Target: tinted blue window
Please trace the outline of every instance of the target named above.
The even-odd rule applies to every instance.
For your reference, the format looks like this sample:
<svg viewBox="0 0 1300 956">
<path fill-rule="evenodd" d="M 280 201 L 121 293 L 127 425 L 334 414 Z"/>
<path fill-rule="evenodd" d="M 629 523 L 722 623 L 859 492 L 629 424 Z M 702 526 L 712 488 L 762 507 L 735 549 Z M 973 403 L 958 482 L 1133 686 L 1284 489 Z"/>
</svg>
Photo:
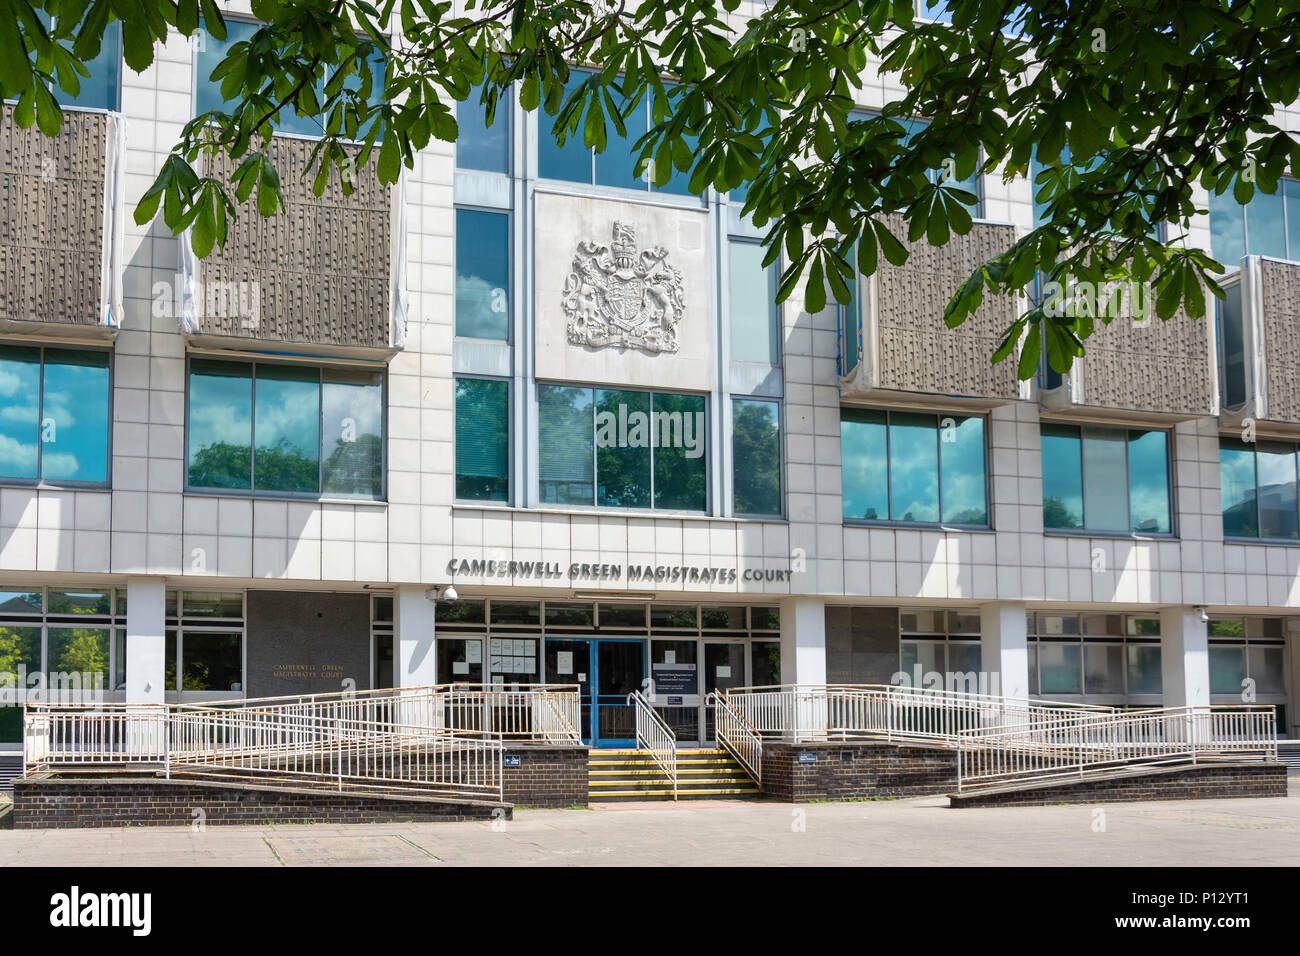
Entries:
<svg viewBox="0 0 1300 956">
<path fill-rule="evenodd" d="M 540 110 L 538 114 L 538 174 L 540 178 L 586 183 L 592 182 L 592 151 L 583 145 L 581 122 L 562 147 L 556 144 L 553 130 L 555 118 Z M 566 98 L 589 74 L 571 70 L 569 82 L 566 86 Z"/>
<path fill-rule="evenodd" d="M 20 479 L 38 478 L 40 426 L 41 358 L 39 349 L 4 346 L 0 348 L 0 418 L 0 477 Z"/>
<path fill-rule="evenodd" d="M 197 487 L 252 489 L 252 367 L 238 364 L 195 360 L 191 364 L 189 388 L 188 459 L 189 485 Z"/>
<path fill-rule="evenodd" d="M 1221 499 L 1224 535 L 1228 537 L 1257 537 L 1259 533 L 1258 518 L 1256 503 L 1256 480 L 1254 451 L 1252 446 L 1233 439 L 1222 439 L 1220 445 L 1220 461 Z"/>
<path fill-rule="evenodd" d="M 1083 527 L 1082 457 L 1079 428 L 1044 423 L 1041 427 L 1042 488 L 1044 515 L 1044 526 L 1049 528 L 1070 529 Z"/>
<path fill-rule="evenodd" d="M 778 402 L 753 399 L 732 399 L 733 508 L 734 514 L 776 516 L 782 515 L 779 407 Z"/>
<path fill-rule="evenodd" d="M 764 268 L 762 262 L 767 250 L 759 243 L 732 239 L 728 246 L 730 303 L 731 357 L 733 361 L 780 365 L 780 345 L 778 335 L 778 315 L 776 303 L 777 277 L 775 266 Z"/>
<path fill-rule="evenodd" d="M 1123 532 L 1168 533 L 1173 529 L 1170 505 L 1168 432 L 1091 426 L 1084 427 L 1046 423 L 1040 426 L 1044 523 L 1045 528 Z"/>
<path fill-rule="evenodd" d="M 383 378 L 380 372 L 327 367 L 323 372 L 321 391 L 321 456 L 322 490 L 325 494 L 379 498 L 383 492 Z"/>
<path fill-rule="evenodd" d="M 506 381 L 465 378 L 457 378 L 455 394 L 455 412 L 456 498 L 474 500 L 507 501 L 509 497 L 509 414 L 508 403 L 509 385 Z"/>
<path fill-rule="evenodd" d="M 944 523 L 982 525 L 987 524 L 984 419 L 978 416 L 962 419 L 940 420 L 940 467 L 943 484 L 942 509 Z"/>
<path fill-rule="evenodd" d="M 254 468 L 255 490 L 304 493 L 317 491 L 319 487 L 320 411 L 320 373 L 316 368 L 265 366 L 258 366 L 256 378 L 254 422 L 255 451 Z"/>
<path fill-rule="evenodd" d="M 109 24 L 104 31 L 99 54 L 85 63 L 90 75 L 86 77 L 77 76 L 81 87 L 74 97 L 56 85 L 54 91 L 55 98 L 61 105 L 113 110 L 119 110 L 119 93 L 122 57 L 121 52 L 121 24 L 115 21 Z"/>
<path fill-rule="evenodd" d="M 891 413 L 889 428 L 890 515 L 892 520 L 905 521 L 937 522 L 939 518 L 939 476 L 936 422 L 934 415 Z"/>
<path fill-rule="evenodd" d="M 44 479 L 103 483 L 108 481 L 107 439 L 109 416 L 109 352 L 46 350 L 42 398 L 41 426 L 42 438 L 41 472 Z"/>
<path fill-rule="evenodd" d="M 458 137 L 455 150 L 458 168 L 508 174 L 510 165 L 510 131 L 512 108 L 509 91 L 496 103 L 492 126 L 486 126 L 486 108 L 481 101 L 481 89 L 475 88 L 464 102 L 457 104 Z"/>
<path fill-rule="evenodd" d="M 456 270 L 455 323 L 457 336 L 501 340 L 509 339 L 509 218 L 506 214 L 460 209 L 456 213 Z"/>
<path fill-rule="evenodd" d="M 604 151 L 594 154 L 595 182 L 599 185 L 632 189 L 647 189 L 648 178 L 639 178 L 634 173 L 637 154 L 634 145 L 640 137 L 644 136 L 648 128 L 648 107 L 646 98 L 642 97 L 623 121 L 626 132 L 626 138 L 620 138 L 611 118 L 607 117 L 607 132 L 608 140 Z M 627 105 L 619 102 L 618 93 L 613 93 L 615 101 L 621 110 Z"/>
<path fill-rule="evenodd" d="M 850 519 L 880 520 L 889 518 L 887 443 L 887 417 L 885 412 L 844 409 L 841 419 L 842 495 L 843 518 Z"/>
</svg>

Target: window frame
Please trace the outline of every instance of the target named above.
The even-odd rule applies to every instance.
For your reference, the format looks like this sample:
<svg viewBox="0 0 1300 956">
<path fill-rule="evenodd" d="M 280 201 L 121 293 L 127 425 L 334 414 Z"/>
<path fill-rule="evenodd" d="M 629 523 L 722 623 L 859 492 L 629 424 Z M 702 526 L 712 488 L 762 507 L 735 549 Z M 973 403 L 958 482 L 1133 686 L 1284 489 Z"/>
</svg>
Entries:
<svg viewBox="0 0 1300 956">
<path fill-rule="evenodd" d="M 786 431 L 784 417 L 784 401 L 780 398 L 733 393 L 728 395 L 729 452 L 731 471 L 730 505 L 732 517 L 759 520 L 786 520 L 787 483 L 785 471 L 786 463 Z M 736 483 L 737 457 L 735 453 L 735 414 L 736 402 L 762 402 L 776 406 L 777 448 L 780 510 L 773 514 L 740 511 L 736 507 Z"/>
<path fill-rule="evenodd" d="M 1219 514 L 1222 521 L 1223 505 L 1222 495 L 1223 483 L 1222 458 L 1223 444 L 1225 440 L 1238 442 L 1246 447 L 1252 455 L 1254 513 L 1257 532 L 1263 529 L 1260 517 L 1260 494 L 1258 452 L 1259 438 L 1252 442 L 1243 442 L 1232 434 L 1220 433 L 1218 437 L 1219 457 L 1218 463 L 1220 484 L 1220 497 Z M 1300 546 L 1300 536 L 1289 538 L 1266 536 L 1259 533 L 1253 536 L 1230 534 L 1224 531 L 1222 537 L 1226 542 L 1255 543 L 1286 546 Z M 1268 436 L 1261 436 L 1264 443 L 1276 443 L 1293 446 L 1292 458 L 1296 467 L 1297 527 L 1300 527 L 1300 442 L 1291 439 Z"/>
<path fill-rule="evenodd" d="M 40 354 L 40 372 L 37 393 L 37 417 L 35 422 L 37 439 L 37 477 L 32 479 L 0 475 L 0 487 L 16 487 L 42 489 L 62 489 L 109 490 L 112 486 L 114 458 L 113 437 L 115 421 L 114 413 L 115 377 L 114 349 L 110 346 L 92 345 L 70 345 L 20 342 L 0 339 L 0 348 L 11 346 L 21 348 L 36 349 Z M 46 366 L 46 352 L 51 349 L 57 352 L 101 352 L 107 354 L 108 388 L 105 447 L 105 478 L 102 482 L 67 479 L 47 479 L 43 477 L 44 443 L 41 436 L 44 413 Z"/>
<path fill-rule="evenodd" d="M 729 234 L 725 237 L 726 267 L 725 286 L 726 302 L 727 362 L 757 368 L 783 369 L 785 365 L 784 304 L 776 301 L 776 296 L 779 291 L 783 254 L 778 255 L 777 260 L 762 270 L 766 276 L 770 294 L 768 318 L 769 322 L 769 334 L 775 353 L 775 363 L 758 362 L 736 358 L 734 353 L 736 344 L 736 311 L 732 297 L 733 270 L 735 263 L 731 249 L 736 245 L 756 246 L 763 250 L 762 238 L 744 235 Z"/>
<path fill-rule="evenodd" d="M 515 343 L 514 302 L 514 266 L 516 257 L 513 209 L 456 202 L 453 206 L 452 276 L 452 323 L 453 339 L 475 343 L 492 343 L 498 346 L 512 347 Z M 507 308 L 505 313 L 506 335 L 504 339 L 461 335 L 457 330 L 458 319 L 456 282 L 459 257 L 458 252 L 460 233 L 458 218 L 461 211 L 500 216 L 505 219 L 506 237 L 506 254 L 505 261 L 507 284 L 506 292 Z"/>
<path fill-rule="evenodd" d="M 1230 190 L 1221 195 L 1210 193 L 1207 202 L 1207 221 L 1213 214 L 1208 205 L 1221 201 L 1235 203 L 1239 215 L 1242 259 L 1252 256 L 1291 263 L 1300 262 L 1300 248 L 1292 248 L 1288 197 L 1286 189 L 1286 182 L 1294 183 L 1296 205 L 1300 206 L 1300 178 L 1283 175 L 1279 177 L 1277 189 L 1274 193 L 1264 193 L 1257 188 L 1249 204 L 1238 203 Z M 1251 252 L 1250 247 L 1250 221 L 1246 211 L 1259 195 L 1279 198 L 1282 215 L 1279 225 L 1283 239 L 1284 253 L 1281 257 L 1262 252 Z M 1241 261 L 1223 262 L 1227 275 L 1240 270 Z M 1211 252 L 1213 255 L 1213 229 L 1211 228 Z M 1295 211 L 1300 213 L 1300 207 Z"/>
<path fill-rule="evenodd" d="M 460 165 L 460 149 L 461 141 L 459 135 L 453 147 L 454 157 L 454 169 L 456 173 L 513 178 L 515 174 L 514 150 L 515 140 L 514 120 L 515 116 L 515 86 L 513 82 L 507 89 L 507 94 L 499 99 L 497 105 L 497 114 L 492 127 L 483 126 L 484 130 L 497 128 L 498 124 L 502 124 L 505 131 L 506 170 L 492 170 Z M 470 95 L 463 101 L 456 101 L 456 117 L 458 125 L 462 117 L 462 108 L 472 102 L 475 110 L 475 118 L 479 118 L 482 111 L 477 98 L 481 95 L 482 86 L 471 87 Z M 504 105 L 507 109 L 507 115 L 501 116 L 501 110 Z"/>
<path fill-rule="evenodd" d="M 991 438 L 990 415 L 986 412 L 915 409 L 840 404 L 840 421 L 842 429 L 845 410 L 885 414 L 885 501 L 892 506 L 892 465 L 890 452 L 892 442 L 890 419 L 893 413 L 933 415 L 936 421 L 937 503 L 938 521 L 911 521 L 891 518 L 849 518 L 843 516 L 844 481 L 841 485 L 841 521 L 844 526 L 909 529 L 937 529 L 948 528 L 966 531 L 994 531 L 990 464 L 991 458 Z M 948 523 L 943 520 L 943 479 L 941 422 L 944 417 L 978 418 L 983 420 L 983 453 L 985 524 Z"/>
<path fill-rule="evenodd" d="M 639 386 L 627 386 L 585 382 L 541 380 L 533 383 L 531 399 L 538 409 L 530 434 L 537 447 L 537 468 L 533 483 L 537 510 L 565 512 L 576 511 L 597 514 L 622 514 L 695 517 L 709 517 L 713 515 L 714 474 L 711 465 L 714 429 L 710 414 L 710 393 L 676 389 L 651 389 Z M 648 445 L 650 481 L 649 491 L 651 508 L 639 508 L 603 506 L 598 503 L 600 481 L 598 464 L 600 448 L 596 443 L 596 417 L 599 411 L 595 393 L 602 390 L 642 393 L 650 397 L 650 409 L 654 412 L 653 395 L 679 396 L 702 399 L 705 424 L 702 455 L 705 473 L 704 506 L 702 510 L 690 510 L 655 508 L 655 468 L 654 447 Z M 540 444 L 540 389 L 548 387 L 587 389 L 591 394 L 591 421 L 593 484 L 592 504 L 546 502 L 542 497 L 541 451 Z"/>
<path fill-rule="evenodd" d="M 174 613 L 168 611 L 169 601 L 164 601 L 164 699 L 170 703 L 191 703 L 212 700 L 239 700 L 247 698 L 247 657 L 248 645 L 247 622 L 247 590 L 243 588 L 236 589 L 240 595 L 241 613 L 239 618 L 185 616 L 185 598 L 187 594 L 223 593 L 212 589 L 180 587 L 166 589 L 165 598 L 174 598 Z M 240 639 L 240 691 L 226 691 L 191 689 L 184 689 L 184 637 L 187 630 L 199 633 L 211 633 L 238 634 Z M 175 639 L 175 688 L 166 688 L 166 667 L 172 652 L 169 641 Z"/>
<path fill-rule="evenodd" d="M 334 362 L 298 362 L 274 358 L 268 360 L 232 358 L 204 353 L 189 352 L 185 358 L 184 473 L 183 493 L 189 495 L 276 500 L 333 502 L 353 504 L 386 504 L 388 500 L 389 378 L 387 364 L 377 363 L 373 366 Z M 295 492 L 234 488 L 222 488 L 194 485 L 190 481 L 192 424 L 191 419 L 192 397 L 191 391 L 192 361 L 196 359 L 249 367 L 251 383 L 250 404 L 250 486 L 255 484 L 256 468 L 256 413 L 257 379 L 256 370 L 259 365 L 316 369 L 318 374 L 317 457 L 317 492 Z M 380 490 L 376 497 L 328 493 L 324 492 L 323 417 L 324 412 L 323 391 L 325 370 L 335 368 L 353 371 L 372 371 L 380 373 Z"/>
<path fill-rule="evenodd" d="M 1141 693 L 1133 691 L 1128 651 L 1130 647 L 1154 647 L 1160 650 L 1163 659 L 1164 648 L 1161 634 L 1134 633 L 1136 620 L 1158 620 L 1158 616 L 1147 614 L 1121 613 L 1123 634 L 1090 634 L 1086 623 L 1089 617 L 1106 617 L 1116 612 L 1095 610 L 1091 611 L 1031 611 L 1027 626 L 1027 643 L 1031 665 L 1029 669 L 1029 696 L 1048 700 L 1068 699 L 1074 702 L 1136 708 L 1161 707 L 1164 694 L 1162 670 L 1162 688 L 1159 694 Z M 1079 677 L 1079 690 L 1074 692 L 1054 691 L 1045 693 L 1041 688 L 1042 662 L 1039 648 L 1043 645 L 1070 645 L 1078 647 Z M 1121 648 L 1120 665 L 1121 691 L 1090 691 L 1088 687 L 1088 648 L 1095 646 L 1116 646 Z M 1074 618 L 1078 625 L 1076 634 L 1045 634 L 1040 619 L 1049 617 Z"/>
<path fill-rule="evenodd" d="M 452 424 L 452 500 L 455 504 L 476 507 L 513 507 L 515 503 L 515 483 L 514 479 L 515 463 L 513 403 L 515 390 L 513 377 L 473 374 L 452 374 L 453 391 Z M 507 493 L 504 501 L 488 499 L 464 498 L 457 494 L 457 485 L 459 474 L 457 456 L 458 436 L 456 430 L 456 385 L 462 379 L 498 382 L 506 384 L 506 407 L 507 429 L 506 439 L 507 463 Z"/>
<path fill-rule="evenodd" d="M 1176 475 L 1175 445 L 1171 428 L 1134 426 L 1121 422 L 1113 423 L 1081 422 L 1040 419 L 1039 446 L 1041 457 L 1042 425 L 1048 425 L 1075 428 L 1079 429 L 1080 455 L 1080 489 L 1083 526 L 1076 528 L 1049 527 L 1044 521 L 1043 533 L 1048 536 L 1151 539 L 1174 540 L 1179 539 Z M 1085 429 L 1092 427 L 1124 429 L 1126 511 L 1130 520 L 1130 529 L 1091 529 L 1086 526 L 1086 495 L 1082 446 Z M 1165 435 L 1166 486 L 1168 493 L 1170 531 L 1166 532 L 1156 531 L 1140 531 L 1132 529 L 1132 500 L 1130 452 L 1131 439 L 1130 434 L 1135 431 L 1159 432 Z M 1040 467 L 1040 490 L 1045 488 Z"/>
</svg>

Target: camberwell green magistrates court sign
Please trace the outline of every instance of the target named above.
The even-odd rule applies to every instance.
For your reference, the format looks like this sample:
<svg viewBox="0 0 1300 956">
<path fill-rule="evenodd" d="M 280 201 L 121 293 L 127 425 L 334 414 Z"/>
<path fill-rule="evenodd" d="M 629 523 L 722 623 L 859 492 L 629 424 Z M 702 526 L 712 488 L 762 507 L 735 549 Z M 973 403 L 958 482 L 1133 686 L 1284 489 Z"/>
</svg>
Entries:
<svg viewBox="0 0 1300 956">
<path fill-rule="evenodd" d="M 571 563 L 566 566 L 561 562 L 452 558 L 447 565 L 447 573 L 452 576 L 531 578 L 540 580 L 565 578 L 575 581 L 594 581 L 625 582 L 629 584 L 725 584 L 739 581 L 762 582 L 790 582 L 793 574 L 804 570 L 802 555 L 798 555 L 785 567 L 738 568 L 733 566 L 669 565 L 595 563 Z"/>
</svg>

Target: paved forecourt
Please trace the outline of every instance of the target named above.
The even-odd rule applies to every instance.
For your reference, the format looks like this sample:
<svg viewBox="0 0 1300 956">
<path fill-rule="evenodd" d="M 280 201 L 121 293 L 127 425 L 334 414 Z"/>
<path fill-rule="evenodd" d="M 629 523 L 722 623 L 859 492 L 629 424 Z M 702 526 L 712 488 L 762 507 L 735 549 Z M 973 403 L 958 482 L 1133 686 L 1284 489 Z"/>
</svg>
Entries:
<svg viewBox="0 0 1300 956">
<path fill-rule="evenodd" d="M 1116 865 L 1293 865 L 1300 856 L 1300 797 L 1282 798 L 951 810 L 943 797 L 793 806 L 768 802 L 617 804 L 593 810 L 518 810 L 513 821 L 417 824 L 143 828 L 19 831 L 0 829 L 0 865 L 652 865 Z"/>
</svg>

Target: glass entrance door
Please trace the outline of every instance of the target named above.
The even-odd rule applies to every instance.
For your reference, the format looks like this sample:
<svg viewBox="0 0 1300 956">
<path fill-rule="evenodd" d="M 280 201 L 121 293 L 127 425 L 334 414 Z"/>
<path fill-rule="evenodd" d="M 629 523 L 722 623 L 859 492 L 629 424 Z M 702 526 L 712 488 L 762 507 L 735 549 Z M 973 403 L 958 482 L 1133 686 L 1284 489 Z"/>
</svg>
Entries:
<svg viewBox="0 0 1300 956">
<path fill-rule="evenodd" d="M 716 690 L 728 691 L 732 688 L 746 686 L 746 642 L 739 640 L 704 640 L 704 691 L 706 695 Z M 706 740 L 714 741 L 714 716 L 712 708 L 704 707 Z"/>
<path fill-rule="evenodd" d="M 643 639 L 564 638 L 546 640 L 546 680 L 551 683 L 576 683 L 579 687 L 583 740 L 593 747 L 622 747 L 635 745 L 635 710 L 626 701 L 627 695 L 641 688 L 645 673 L 645 643 Z"/>
</svg>

